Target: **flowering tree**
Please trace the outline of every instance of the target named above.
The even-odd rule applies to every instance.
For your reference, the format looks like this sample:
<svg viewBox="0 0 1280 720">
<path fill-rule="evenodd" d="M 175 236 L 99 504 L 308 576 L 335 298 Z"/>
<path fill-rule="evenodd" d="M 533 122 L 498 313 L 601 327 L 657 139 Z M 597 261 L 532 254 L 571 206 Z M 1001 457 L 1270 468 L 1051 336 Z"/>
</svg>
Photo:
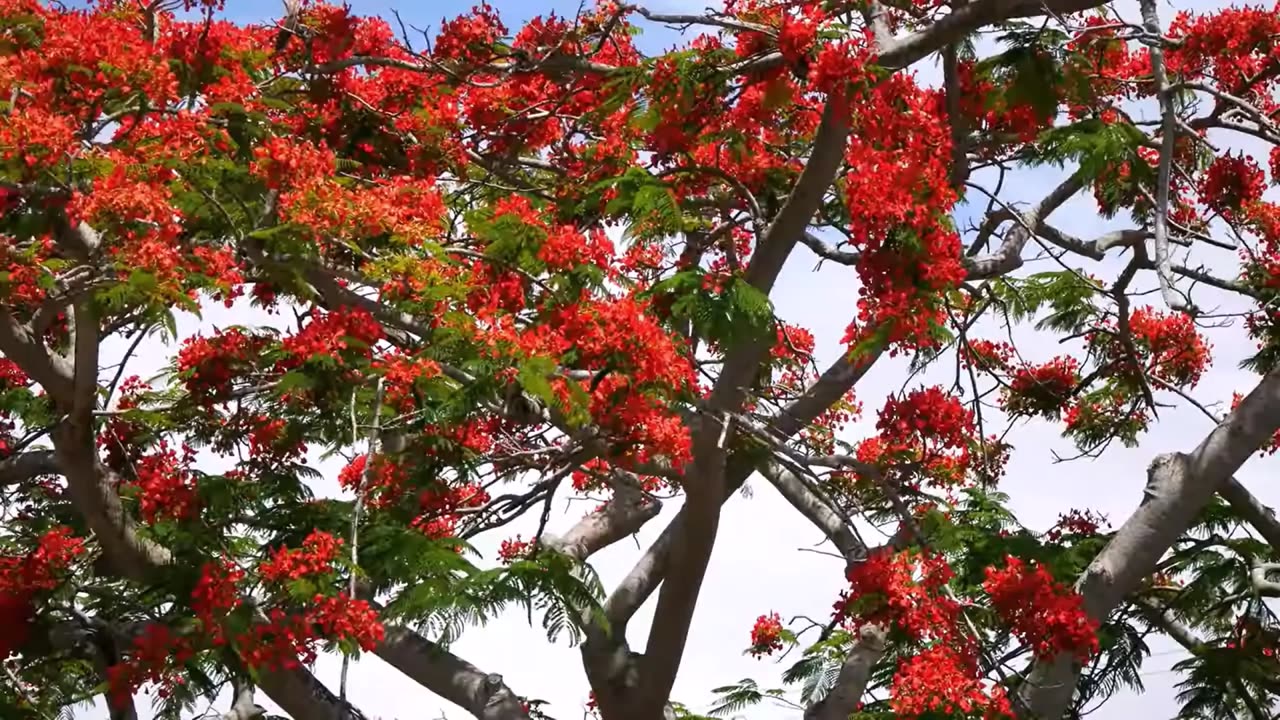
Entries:
<svg viewBox="0 0 1280 720">
<path fill-rule="evenodd" d="M 45 717 L 101 693 L 117 718 L 136 718 L 135 693 L 156 688 L 162 717 L 177 717 L 202 697 L 230 699 L 229 720 L 262 717 L 255 692 L 299 720 L 363 717 L 344 686 L 325 688 L 308 669 L 318 652 L 373 653 L 433 693 L 486 720 L 547 717 L 537 695 L 453 654 L 448 645 L 464 629 L 514 604 L 581 647 L 584 701 L 605 720 L 696 717 L 671 697 L 725 501 L 757 475 L 824 534 L 841 557 L 848 588 L 808 630 L 763 607 L 748 648 L 757 657 L 795 648 L 781 692 L 747 682 L 720 689 L 722 712 L 777 698 L 814 720 L 860 717 L 1060 719 L 1136 682 L 1152 631 L 1190 649 L 1181 701 L 1184 716 L 1269 718 L 1280 688 L 1270 596 L 1280 595 L 1280 522 L 1232 475 L 1280 430 L 1280 207 L 1262 196 L 1280 174 L 1280 11 L 1241 7 L 1161 19 L 1152 0 L 1133 18 L 1098 0 L 734 0 L 700 15 L 672 16 L 610 1 L 509 29 L 487 4 L 427 34 L 321 2 L 290 3 L 280 23 L 253 27 L 220 20 L 218 1 L 106 0 L 81 11 L 31 0 L 0 0 L 0 474 L 5 522 L 0 544 L 0 710 L 5 718 Z M 1091 456 L 1141 441 L 1170 402 L 1202 408 L 1215 427 L 1195 449 L 1154 458 L 1139 509 L 1111 530 L 1091 511 L 1067 509 L 1047 533 L 1019 526 L 997 489 L 1009 451 L 1002 428 L 1030 421 L 1052 424 Z M 813 334 L 777 318 L 769 294 L 799 246 L 848 272 L 858 288 L 827 307 L 850 320 L 838 361 L 817 367 Z M 1228 319 L 1209 308 L 1235 304 L 1256 354 L 1257 387 L 1232 399 L 1193 396 L 1212 354 L 1202 329 Z M 601 587 L 588 561 L 679 501 L 680 511 L 617 587 Z M 1056 209 L 1089 192 L 1101 214 L 1132 216 L 1125 228 L 1094 238 L 1071 237 L 1052 222 Z M 855 385 L 874 365 L 898 362 L 945 379 L 855 401 Z M 175 314 L 221 303 L 273 319 L 177 337 Z M 1035 204 L 1010 203 L 1002 178 L 1016 165 L 1059 168 L 1060 184 Z M 133 377 L 127 363 L 140 344 L 168 334 L 177 348 L 163 377 Z M 313 498 L 315 451 L 343 457 L 342 498 Z M 684 26 L 688 44 L 653 57 L 636 50 L 637 28 Z M 469 544 L 527 515 L 539 518 L 534 536 L 505 538 L 498 557 L 478 557 Z M 598 507 L 563 528 L 551 522 L 551 501 L 566 494 L 595 498 Z M 1060 357 L 1028 358 L 1014 332 L 1061 343 Z M 627 635 L 627 623 L 656 594 L 655 620 L 644 639 Z M 919 81 L 910 68 L 940 56 L 938 87 Z M 848 430 L 865 404 L 875 430 Z M 1255 148 L 1276 145 L 1265 170 Z"/>
</svg>

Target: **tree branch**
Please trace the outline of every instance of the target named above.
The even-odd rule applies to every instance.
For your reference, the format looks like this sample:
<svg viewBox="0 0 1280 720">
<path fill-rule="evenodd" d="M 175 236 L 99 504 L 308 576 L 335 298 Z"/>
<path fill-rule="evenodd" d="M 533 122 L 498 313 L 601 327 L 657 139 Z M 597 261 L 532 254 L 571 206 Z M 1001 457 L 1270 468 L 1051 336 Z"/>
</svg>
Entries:
<svg viewBox="0 0 1280 720">
<path fill-rule="evenodd" d="M 851 648 L 830 691 L 823 699 L 809 707 L 804 714 L 804 720 L 847 720 L 858 708 L 875 665 L 885 654 L 887 646 L 887 634 L 884 628 L 876 625 L 865 625 L 859 631 L 859 636 Z"/>
<path fill-rule="evenodd" d="M 5 486 L 19 484 L 40 476 L 60 474 L 53 450 L 39 449 L 20 453 L 0 462 L 0 487 Z"/>
<path fill-rule="evenodd" d="M 1258 562 L 1253 565 L 1250 572 L 1250 580 L 1253 590 L 1259 595 L 1265 597 L 1280 597 L 1280 582 L 1268 580 L 1270 574 L 1280 572 L 1280 563 L 1264 563 Z"/>
<path fill-rule="evenodd" d="M 658 501 L 636 493 L 616 494 L 598 511 L 588 514 L 562 536 L 547 536 L 546 541 L 547 545 L 581 562 L 602 549 L 637 532 L 642 526 L 660 513 L 661 505 Z"/>
<path fill-rule="evenodd" d="M 1223 485 L 1280 427 L 1280 370 L 1267 374 L 1258 385 L 1223 422 L 1218 425 L 1192 453 L 1157 456 L 1148 470 L 1148 481 L 1141 504 L 1087 568 L 1077 584 L 1086 612 L 1096 620 L 1104 620 L 1155 568 L 1159 560 Z M 1028 717 L 1043 720 L 1059 720 L 1070 705 L 1081 668 L 1069 654 L 1061 654 L 1049 661 L 1038 661 L 1017 692 Z"/>
<path fill-rule="evenodd" d="M 1227 480 L 1218 491 L 1220 496 L 1270 544 L 1276 553 L 1280 553 L 1280 522 L 1271 508 L 1265 505 L 1236 479 L 1232 477 Z"/>
<path fill-rule="evenodd" d="M 58 355 L 48 353 L 41 343 L 32 338 L 27 328 L 22 325 L 7 311 L 0 311 L 0 354 L 11 359 L 21 367 L 27 375 L 37 382 L 60 407 L 68 411 L 72 405 L 74 372 L 71 364 Z"/>
<path fill-rule="evenodd" d="M 792 506 L 809 520 L 828 538 L 850 566 L 866 557 L 867 549 L 864 543 L 856 537 L 844 519 L 822 498 L 816 494 L 794 473 L 773 463 L 766 463 L 759 468 L 760 472 Z"/>
<path fill-rule="evenodd" d="M 485 673 L 436 644 L 403 627 L 387 626 L 385 640 L 374 650 L 377 656 L 424 687 L 470 712 L 479 720 L 527 720 L 528 716 L 524 711 L 519 699 L 504 683 L 500 675 Z"/>
<path fill-rule="evenodd" d="M 1191 313 L 1194 309 L 1173 289 L 1168 232 L 1168 217 L 1170 198 L 1170 183 L 1176 137 L 1178 130 L 1178 120 L 1174 107 L 1165 68 L 1163 49 L 1161 41 L 1157 40 L 1150 44 L 1150 61 L 1162 118 L 1162 139 L 1157 176 L 1157 192 L 1154 224 L 1155 266 L 1161 294 L 1165 302 L 1171 309 Z M 1161 29 L 1155 0 L 1139 0 L 1145 30 L 1156 38 L 1161 37 Z"/>
</svg>

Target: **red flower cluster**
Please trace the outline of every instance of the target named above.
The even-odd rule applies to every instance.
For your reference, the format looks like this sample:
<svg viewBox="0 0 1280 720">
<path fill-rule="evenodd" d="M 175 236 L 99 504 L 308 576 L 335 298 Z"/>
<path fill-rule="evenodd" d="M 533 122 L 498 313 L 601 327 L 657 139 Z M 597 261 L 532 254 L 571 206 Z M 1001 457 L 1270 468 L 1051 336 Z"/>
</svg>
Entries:
<svg viewBox="0 0 1280 720">
<path fill-rule="evenodd" d="M 215 563 L 207 563 L 202 567 L 201 576 L 191 594 L 191 607 L 204 629 L 211 637 L 215 645 L 224 643 L 222 619 L 242 604 L 238 585 L 245 577 L 245 573 L 230 561 Z"/>
<path fill-rule="evenodd" d="M 1201 199 L 1206 206 L 1230 219 L 1236 217 L 1241 209 L 1262 199 L 1266 183 L 1264 172 L 1252 158 L 1242 154 L 1238 156 L 1225 155 L 1216 157 L 1205 172 L 1200 188 Z"/>
<path fill-rule="evenodd" d="M 438 363 L 428 358 L 412 358 L 399 353 L 391 353 L 374 362 L 374 368 L 383 370 L 386 387 L 385 403 L 404 415 L 413 411 L 415 404 L 415 391 L 421 388 L 420 383 L 439 376 L 442 371 Z"/>
<path fill-rule="evenodd" d="M 957 398 L 944 392 L 939 386 L 913 390 L 901 399 L 890 395 L 879 415 L 876 427 L 880 435 L 863 442 L 858 449 L 859 460 L 883 466 L 899 461 L 920 463 L 924 476 L 941 486 L 953 486 L 964 481 L 971 462 L 970 447 L 974 431 L 974 413 Z"/>
<path fill-rule="evenodd" d="M 307 183 L 315 183 L 333 175 L 336 169 L 336 159 L 333 153 L 324 145 L 277 136 L 272 136 L 254 148 L 255 161 L 250 170 L 262 179 L 272 189 L 284 189 Z"/>
<path fill-rule="evenodd" d="M 254 366 L 254 362 L 266 345 L 266 339 L 248 334 L 238 328 L 230 328 L 207 338 L 198 334 L 186 340 L 177 355 L 177 370 L 183 378 L 186 389 L 197 402 L 209 404 L 226 400 L 230 397 L 232 382 Z"/>
<path fill-rule="evenodd" d="M 993 606 L 1017 636 L 1027 643 L 1038 658 L 1049 659 L 1060 653 L 1073 653 L 1083 662 L 1098 651 L 1097 631 L 1100 624 L 1085 613 L 1080 595 L 1054 580 L 1043 566 L 1036 564 L 1028 565 L 1009 555 L 1004 568 L 987 567 L 983 588 L 990 595 Z"/>
<path fill-rule="evenodd" d="M 1041 366 L 1027 365 L 1014 369 L 1004 390 L 1002 398 L 1005 410 L 1012 414 L 1039 415 L 1049 418 L 1056 418 L 1069 401 L 1080 383 L 1079 364 L 1073 357 L 1057 357 Z"/>
<path fill-rule="evenodd" d="M 1010 138 L 995 148 L 1015 142 L 1028 142 L 1034 140 L 1041 131 L 1053 123 L 1054 113 L 1047 113 L 1029 104 L 1009 97 L 1003 89 L 1008 83 L 982 76 L 977 70 L 973 61 L 960 61 L 957 68 L 957 75 L 960 87 L 960 109 L 972 128 L 992 136 L 1002 136 Z"/>
<path fill-rule="evenodd" d="M 36 613 L 35 598 L 38 593 L 47 592 L 57 588 L 62 573 L 67 570 L 73 560 L 85 551 L 83 540 L 72 536 L 70 528 L 54 528 L 41 536 L 32 552 L 24 556 L 0 556 L 0 662 L 22 647 L 28 639 Z"/>
<path fill-rule="evenodd" d="M 354 492 L 363 485 L 365 500 L 372 509 L 387 507 L 399 501 L 403 496 L 407 479 L 407 472 L 405 467 L 389 457 L 381 455 L 376 456 L 366 479 L 365 475 L 368 458 L 368 454 L 361 454 L 355 458 L 340 471 L 338 481 L 343 489 Z"/>
<path fill-rule="evenodd" d="M 852 170 L 844 177 L 844 198 L 850 214 L 859 220 L 850 227 L 852 241 L 861 252 L 857 267 L 862 286 L 857 319 L 846 331 L 844 342 L 852 345 L 879 331 L 886 332 L 893 351 L 937 345 L 932 329 L 945 321 L 940 294 L 958 285 L 967 276 L 961 260 L 960 239 L 946 216 L 957 199 L 948 182 L 947 150 L 951 141 L 939 94 L 923 90 L 901 73 L 876 86 L 853 104 L 857 120 L 845 153 Z"/>
<path fill-rule="evenodd" d="M 1152 377 L 1177 387 L 1193 387 L 1211 363 L 1211 347 L 1199 332 L 1192 318 L 1183 313 L 1162 311 L 1146 306 L 1132 311 L 1128 322 L 1133 344 L 1132 350 L 1120 337 L 1114 324 L 1086 336 L 1087 341 L 1105 362 L 1110 374 L 1129 380 L 1140 376 Z"/>
<path fill-rule="evenodd" d="M 294 335 L 284 338 L 281 348 L 284 357 L 279 361 L 279 368 L 287 371 L 315 359 L 326 359 L 340 363 L 354 356 L 368 358 L 371 354 L 373 345 L 384 337 L 382 326 L 364 309 L 343 306 L 333 312 L 313 311 L 310 322 Z"/>
<path fill-rule="evenodd" d="M 1171 24 L 1168 33 L 1176 41 L 1165 55 L 1171 73 L 1192 80 L 1212 78 L 1224 92 L 1239 95 L 1266 114 L 1276 109 L 1273 93 L 1276 77 L 1263 71 L 1280 56 L 1280 51 L 1275 40 L 1280 34 L 1280 18 L 1275 11 L 1258 6 L 1224 7 L 1215 12 L 1197 15 L 1181 11 Z"/>
<path fill-rule="evenodd" d="M 989 372 L 1006 369 L 1015 354 L 1015 350 L 1011 344 L 1006 342 L 998 342 L 982 339 L 973 339 L 966 343 L 960 350 L 960 356 L 963 361 L 978 370 Z"/>
<path fill-rule="evenodd" d="M 161 698 L 170 696 L 176 687 L 186 682 L 182 674 L 183 667 L 196 655 L 188 638 L 174 634 L 170 627 L 162 623 L 149 623 L 139 636 L 135 638 L 125 660 L 106 668 L 110 703 L 118 709 L 127 706 L 138 689 L 149 682 L 158 686 L 157 693 Z"/>
<path fill-rule="evenodd" d="M 782 635 L 783 629 L 778 612 L 774 612 L 767 615 L 760 615 L 754 625 L 751 632 L 751 645 L 749 651 L 755 657 L 765 656 L 783 648 L 783 642 Z"/>
<path fill-rule="evenodd" d="M 1047 531 L 1046 538 L 1051 542 L 1057 542 L 1065 536 L 1080 536 L 1087 537 L 1097 535 L 1099 528 L 1107 524 L 1106 518 L 1089 510 L 1081 510 L 1073 509 L 1066 513 L 1060 515 L 1056 524 Z"/>
<path fill-rule="evenodd" d="M 498 553 L 500 559 L 505 563 L 509 563 L 526 557 L 530 552 L 532 548 L 532 543 L 521 539 L 518 534 L 515 538 L 503 540 L 500 545 Z"/>
<path fill-rule="evenodd" d="M 189 468 L 195 456 L 193 448 L 183 445 L 181 457 L 162 440 L 156 451 L 139 459 L 134 465 L 135 476 L 131 484 L 137 488 L 140 513 L 147 523 L 155 523 L 161 520 L 182 520 L 190 518 L 198 509 L 199 502 L 194 475 Z"/>
<path fill-rule="evenodd" d="M 433 56 L 438 59 L 476 64 L 490 61 L 495 51 L 495 43 L 508 32 L 493 8 L 483 2 L 472 9 L 471 13 L 442 23 L 440 32 L 435 42 Z"/>
<path fill-rule="evenodd" d="M 971 652 L 962 652 L 949 645 L 939 643 L 901 662 L 892 682 L 890 704 L 896 716 L 901 718 L 952 717 L 981 718 L 985 720 L 1015 717 L 1003 687 L 996 685 L 986 687 L 981 678 L 976 656 Z"/>
<path fill-rule="evenodd" d="M 1176 386 L 1194 387 L 1211 362 L 1210 346 L 1196 328 L 1193 319 L 1186 314 L 1174 312 L 1162 312 L 1149 307 L 1136 309 L 1132 314 L 1129 321 L 1134 340 L 1140 351 L 1147 355 L 1147 373 Z"/>
<path fill-rule="evenodd" d="M 457 523 L 459 518 L 458 511 L 467 508 L 480 508 L 490 501 L 490 495 L 480 486 L 468 483 L 457 487 L 431 488 L 422 491 L 419 495 L 421 514 L 412 521 L 412 526 L 434 539 L 446 539 L 454 536 Z"/>
<path fill-rule="evenodd" d="M 372 651 L 385 636 L 385 630 L 376 613 L 366 601 L 349 598 L 344 592 L 333 597 L 315 596 L 307 610 L 306 617 L 310 624 L 317 625 L 324 637 L 340 640 L 348 640 L 353 642 L 366 652 Z"/>
<path fill-rule="evenodd" d="M 879 624 L 898 629 L 916 641 L 954 639 L 960 606 L 942 591 L 953 576 L 951 568 L 941 556 L 928 551 L 914 552 L 896 552 L 887 548 L 873 550 L 866 560 L 850 568 L 846 574 L 852 588 L 835 603 L 836 619 L 850 619 L 855 628 L 867 624 Z"/>
<path fill-rule="evenodd" d="M 300 613 L 290 613 L 280 608 L 273 608 L 267 615 L 266 622 L 255 622 L 249 630 L 237 636 L 234 645 L 248 666 L 257 670 L 270 669 L 290 669 L 312 664 L 316 660 L 318 643 L 322 639 L 352 642 L 365 651 L 372 651 L 385 636 L 385 628 L 367 601 L 349 598 L 344 592 L 334 597 L 315 595 L 306 609 Z"/>
<path fill-rule="evenodd" d="M 26 387 L 31 382 L 23 370 L 14 362 L 6 358 L 0 358 L 0 393 L 13 389 Z"/>
<path fill-rule="evenodd" d="M 336 559 L 344 541 L 320 530 L 315 530 L 304 539 L 302 547 L 297 549 L 279 548 L 275 551 L 270 559 L 260 564 L 259 570 L 264 580 L 271 583 L 279 583 L 306 577 L 325 575 L 332 571 L 332 563 Z"/>
</svg>

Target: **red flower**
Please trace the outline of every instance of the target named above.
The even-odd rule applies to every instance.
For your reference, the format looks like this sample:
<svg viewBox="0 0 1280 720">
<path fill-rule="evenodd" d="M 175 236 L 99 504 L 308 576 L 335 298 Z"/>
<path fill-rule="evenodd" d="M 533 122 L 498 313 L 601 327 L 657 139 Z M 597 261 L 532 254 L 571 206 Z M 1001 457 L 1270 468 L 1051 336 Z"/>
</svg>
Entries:
<svg viewBox="0 0 1280 720">
<path fill-rule="evenodd" d="M 767 615 L 760 615 L 751 631 L 751 644 L 749 652 L 754 656 L 759 657 L 765 655 L 769 655 L 783 647 L 782 633 L 783 629 L 778 613 L 774 612 Z"/>
<path fill-rule="evenodd" d="M 1037 564 L 1027 565 L 1017 558 L 1009 556 L 1003 569 L 988 567 L 983 587 L 990 596 L 994 607 L 1016 635 L 1029 645 L 1037 658 L 1048 659 L 1060 653 L 1072 653 L 1084 662 L 1098 650 L 1097 630 L 1100 624 L 1086 614 L 1079 594 L 1054 581 L 1045 568 Z"/>
</svg>

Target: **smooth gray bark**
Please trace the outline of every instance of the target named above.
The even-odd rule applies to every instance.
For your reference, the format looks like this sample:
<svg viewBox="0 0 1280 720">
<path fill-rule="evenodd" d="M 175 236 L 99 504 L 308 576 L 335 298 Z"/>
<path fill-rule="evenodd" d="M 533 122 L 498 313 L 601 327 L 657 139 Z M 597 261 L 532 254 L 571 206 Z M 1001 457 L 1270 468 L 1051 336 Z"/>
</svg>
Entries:
<svg viewBox="0 0 1280 720">
<path fill-rule="evenodd" d="M 1154 571 L 1159 560 L 1232 476 L 1280 427 L 1280 371 L 1273 371 L 1189 454 L 1178 453 L 1159 456 L 1151 463 L 1142 502 L 1088 567 L 1077 584 L 1086 612 L 1095 619 L 1103 620 Z M 1070 706 L 1082 667 L 1067 653 L 1036 663 L 1018 691 L 1020 713 L 1026 719 L 1059 720 Z"/>
</svg>

